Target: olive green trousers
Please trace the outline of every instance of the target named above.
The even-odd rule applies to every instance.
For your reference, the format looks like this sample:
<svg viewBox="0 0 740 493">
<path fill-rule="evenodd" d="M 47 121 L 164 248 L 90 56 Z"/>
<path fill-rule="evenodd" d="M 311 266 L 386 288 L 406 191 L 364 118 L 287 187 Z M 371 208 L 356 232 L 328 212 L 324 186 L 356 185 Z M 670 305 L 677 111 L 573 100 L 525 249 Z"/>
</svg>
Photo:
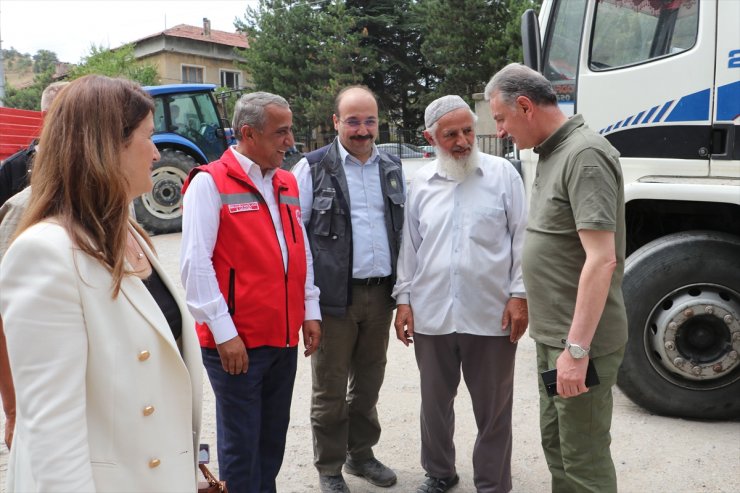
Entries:
<svg viewBox="0 0 740 493">
<path fill-rule="evenodd" d="M 544 453 L 552 478 L 552 493 L 617 493 L 617 478 L 610 451 L 611 436 L 610 431 L 613 410 L 612 387 L 616 382 L 618 370 L 624 356 L 624 347 L 612 353 L 592 359 L 601 383 L 590 388 L 588 392 L 572 398 L 549 397 L 540 378 L 539 384 L 541 441 Z M 538 372 L 554 368 L 563 349 L 536 343 Z"/>
</svg>

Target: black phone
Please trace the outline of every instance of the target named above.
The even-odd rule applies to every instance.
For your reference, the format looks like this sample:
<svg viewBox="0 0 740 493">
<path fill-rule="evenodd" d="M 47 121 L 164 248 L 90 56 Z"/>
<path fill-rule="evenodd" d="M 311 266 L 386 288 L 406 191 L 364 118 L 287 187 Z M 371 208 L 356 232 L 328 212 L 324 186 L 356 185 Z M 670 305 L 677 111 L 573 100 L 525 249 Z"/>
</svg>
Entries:
<svg viewBox="0 0 740 493">
<path fill-rule="evenodd" d="M 542 372 L 541 375 L 547 393 L 550 397 L 558 395 L 557 392 L 557 369 L 551 369 Z M 586 387 L 590 388 L 601 383 L 592 360 L 589 358 L 585 382 Z"/>
</svg>

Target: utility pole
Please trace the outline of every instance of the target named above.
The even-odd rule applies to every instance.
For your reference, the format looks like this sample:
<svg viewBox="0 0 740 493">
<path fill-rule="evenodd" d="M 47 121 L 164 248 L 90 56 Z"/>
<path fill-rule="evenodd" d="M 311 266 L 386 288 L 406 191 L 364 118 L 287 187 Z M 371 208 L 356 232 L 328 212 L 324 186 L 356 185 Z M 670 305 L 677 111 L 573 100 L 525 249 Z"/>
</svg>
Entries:
<svg viewBox="0 0 740 493">
<path fill-rule="evenodd" d="M 0 33 L 0 107 L 4 106 L 5 92 L 5 84 L 4 63 L 4 59 L 2 49 L 2 42 L 1 31 Z M 1 20 L 1 14 L 0 17 Z"/>
</svg>

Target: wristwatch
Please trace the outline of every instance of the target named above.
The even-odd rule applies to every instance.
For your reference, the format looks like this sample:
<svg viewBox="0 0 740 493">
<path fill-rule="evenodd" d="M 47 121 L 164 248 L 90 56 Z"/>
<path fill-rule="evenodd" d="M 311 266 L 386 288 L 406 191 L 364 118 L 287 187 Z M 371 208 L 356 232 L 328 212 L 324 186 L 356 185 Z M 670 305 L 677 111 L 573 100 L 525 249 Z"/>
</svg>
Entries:
<svg viewBox="0 0 740 493">
<path fill-rule="evenodd" d="M 566 348 L 574 359 L 583 359 L 589 355 L 590 348 L 581 346 L 577 344 L 572 343 L 566 340 L 564 340 Z"/>
</svg>

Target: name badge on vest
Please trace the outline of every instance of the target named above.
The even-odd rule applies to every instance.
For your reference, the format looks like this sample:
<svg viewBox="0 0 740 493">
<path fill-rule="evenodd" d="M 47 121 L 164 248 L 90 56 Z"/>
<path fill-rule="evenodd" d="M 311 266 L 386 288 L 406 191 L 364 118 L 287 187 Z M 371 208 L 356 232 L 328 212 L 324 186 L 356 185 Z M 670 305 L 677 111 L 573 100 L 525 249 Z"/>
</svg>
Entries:
<svg viewBox="0 0 740 493">
<path fill-rule="evenodd" d="M 237 213 L 253 211 L 259 211 L 259 204 L 256 200 L 252 202 L 241 203 L 235 204 L 228 204 L 228 209 L 230 213 Z"/>
</svg>

